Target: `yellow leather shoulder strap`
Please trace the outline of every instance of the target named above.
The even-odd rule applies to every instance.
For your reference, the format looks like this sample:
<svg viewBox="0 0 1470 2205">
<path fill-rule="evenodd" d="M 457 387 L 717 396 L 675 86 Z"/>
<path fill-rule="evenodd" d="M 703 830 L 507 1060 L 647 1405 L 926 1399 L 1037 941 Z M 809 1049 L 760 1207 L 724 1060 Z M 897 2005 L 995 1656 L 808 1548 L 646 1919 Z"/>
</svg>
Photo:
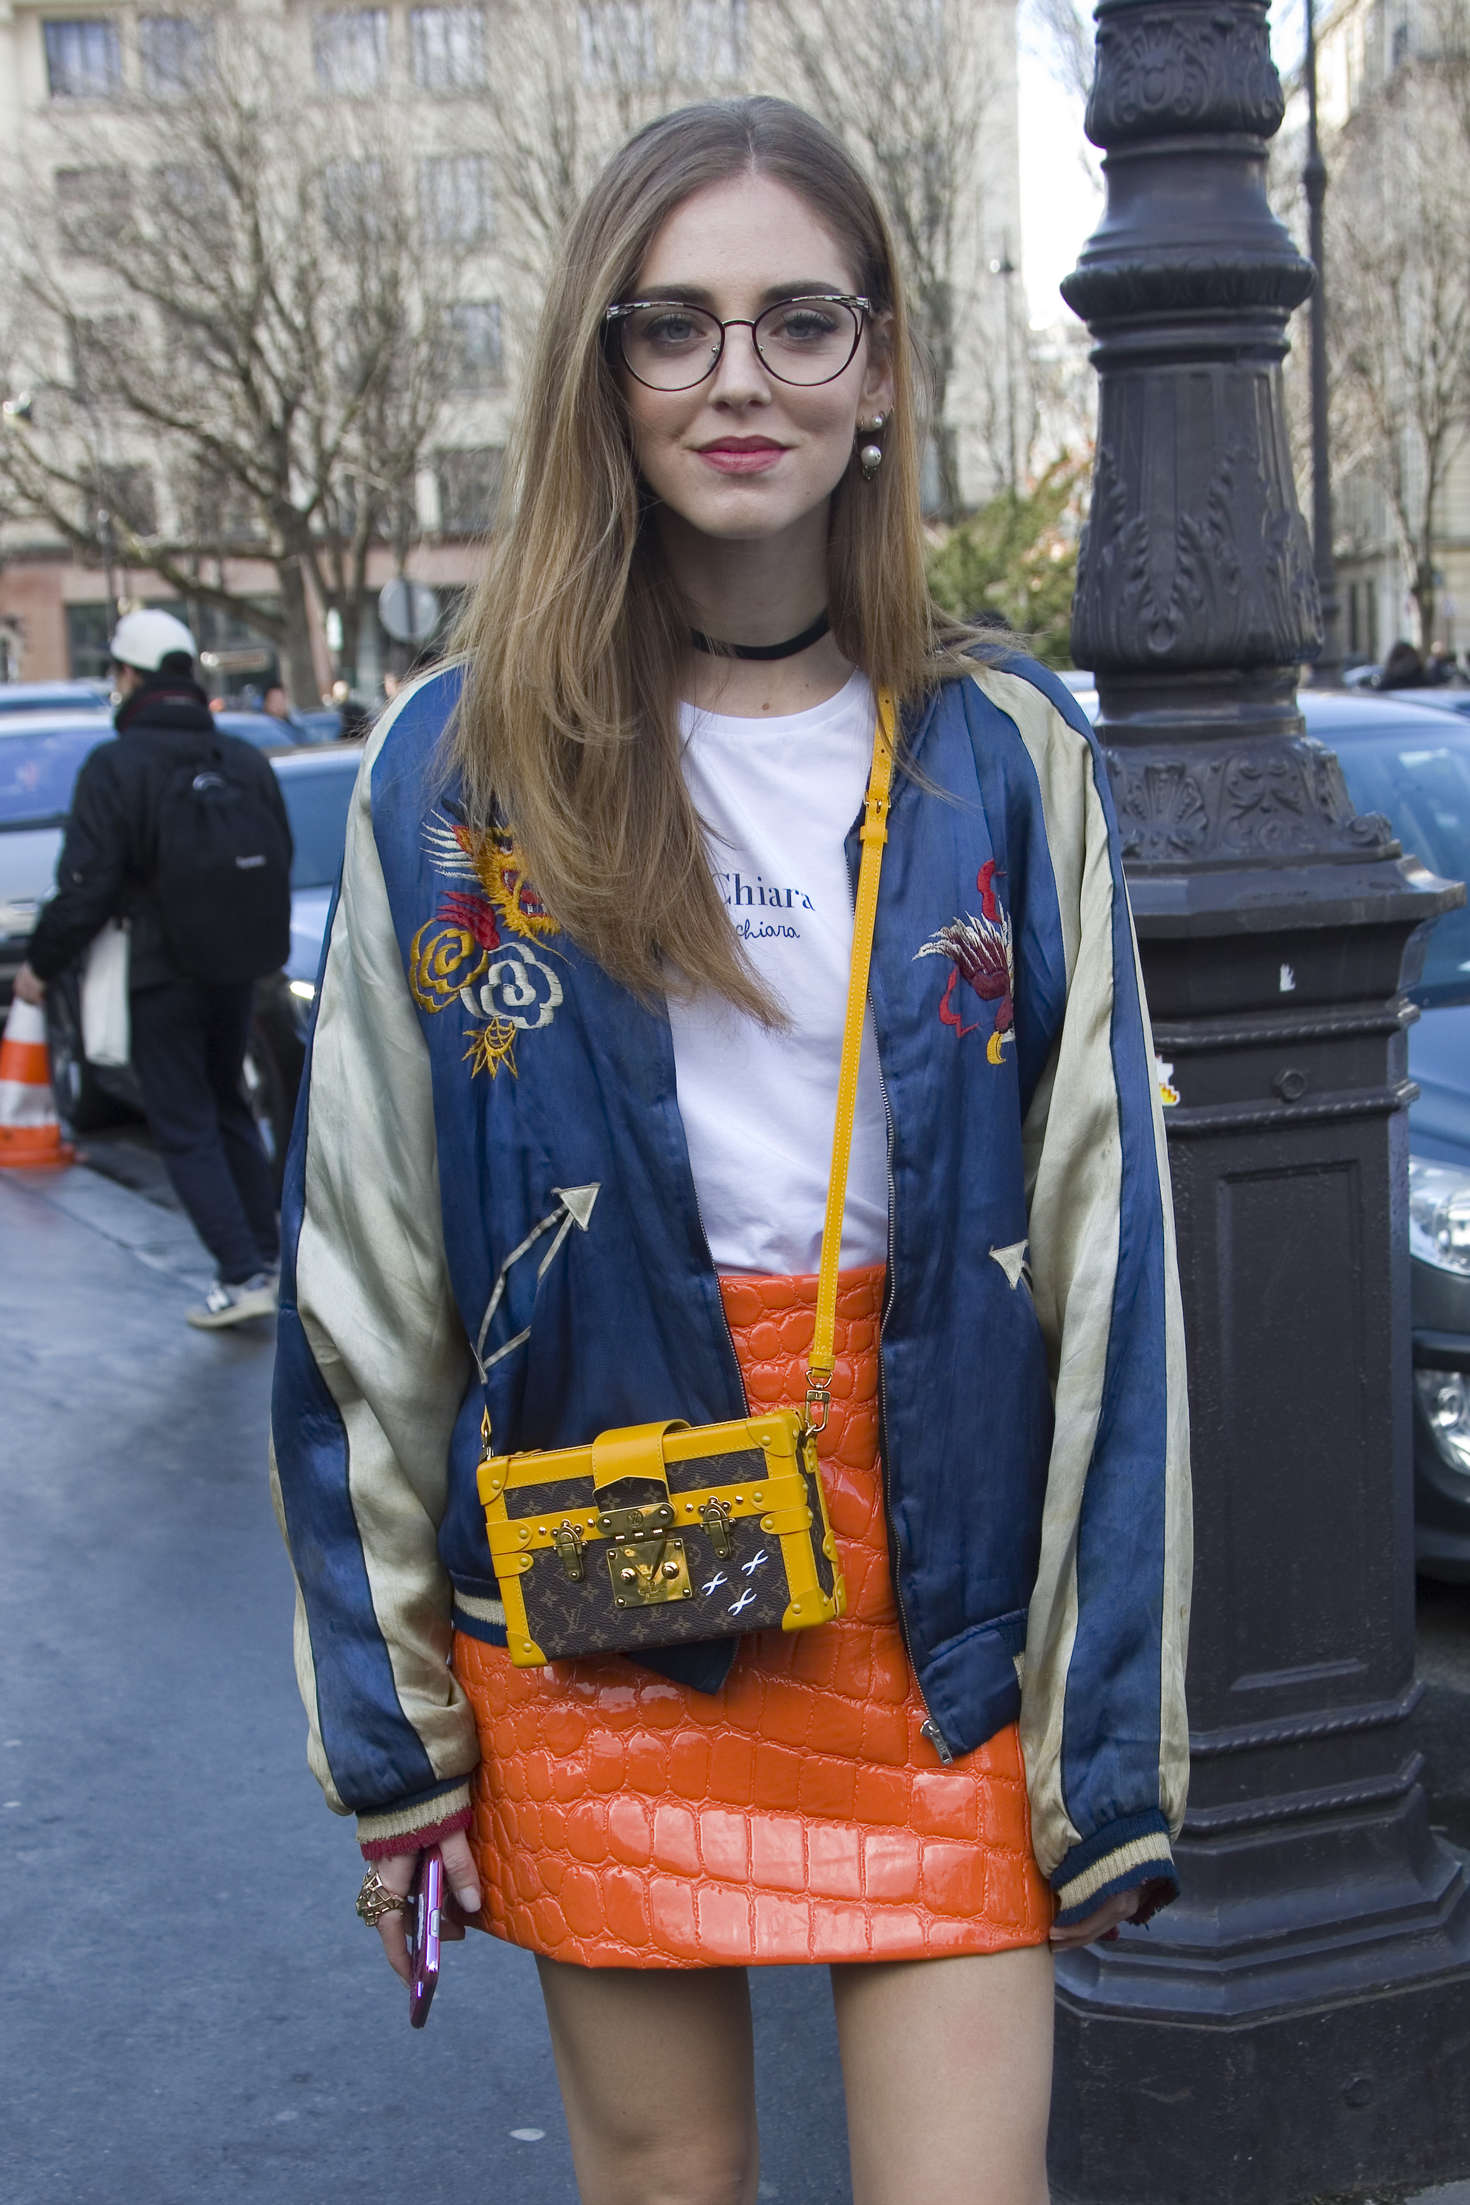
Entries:
<svg viewBox="0 0 1470 2205">
<path fill-rule="evenodd" d="M 822 1239 L 814 1333 L 807 1374 L 806 1417 L 810 1429 L 822 1430 L 830 1403 L 830 1381 L 835 1365 L 835 1315 L 842 1226 L 856 1106 L 859 1067 L 882 855 L 886 841 L 896 721 L 893 695 L 879 691 L 872 762 L 860 835 L 862 850 L 855 904 L 853 939 L 828 1192 Z"/>
</svg>

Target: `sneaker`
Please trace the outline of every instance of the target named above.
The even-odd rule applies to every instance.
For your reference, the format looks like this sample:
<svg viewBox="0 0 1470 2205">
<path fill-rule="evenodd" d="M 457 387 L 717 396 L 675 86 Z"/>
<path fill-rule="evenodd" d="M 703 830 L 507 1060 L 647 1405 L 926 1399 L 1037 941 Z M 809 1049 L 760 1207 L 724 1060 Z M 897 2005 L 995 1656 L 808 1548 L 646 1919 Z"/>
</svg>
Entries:
<svg viewBox="0 0 1470 2205">
<path fill-rule="evenodd" d="M 259 1318 L 274 1316 L 277 1306 L 277 1278 L 262 1271 L 241 1284 L 230 1284 L 217 1280 L 210 1288 L 203 1303 L 187 1310 L 187 1322 L 198 1329 L 217 1329 Z"/>
</svg>

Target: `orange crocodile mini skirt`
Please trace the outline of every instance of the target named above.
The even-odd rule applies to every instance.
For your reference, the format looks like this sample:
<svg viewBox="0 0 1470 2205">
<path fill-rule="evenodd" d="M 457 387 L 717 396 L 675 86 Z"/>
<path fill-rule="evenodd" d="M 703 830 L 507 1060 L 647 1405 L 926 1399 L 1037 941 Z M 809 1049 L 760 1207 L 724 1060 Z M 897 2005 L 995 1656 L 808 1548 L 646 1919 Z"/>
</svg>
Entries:
<svg viewBox="0 0 1470 2205">
<path fill-rule="evenodd" d="M 1052 1897 L 1032 1854 L 1024 1767 L 1014 1724 L 963 1759 L 944 1767 L 919 1732 L 926 1718 L 901 1637 L 889 1566 L 878 1442 L 877 1345 L 885 1271 L 879 1266 L 844 1273 L 840 1283 L 833 1411 L 821 1446 L 824 1482 L 849 1594 L 844 1618 L 808 1631 L 747 1636 L 719 1693 L 699 1693 L 614 1656 L 515 1669 L 504 1649 L 458 1634 L 453 1666 L 476 1712 L 482 1750 L 469 1833 L 485 1891 L 481 1926 L 523 1949 L 580 1965 L 659 1968 L 920 1959 L 1041 1944 L 1052 1922 Z M 739 1275 L 720 1281 L 752 1411 L 802 1398 L 815 1301 L 815 1279 Z"/>
</svg>

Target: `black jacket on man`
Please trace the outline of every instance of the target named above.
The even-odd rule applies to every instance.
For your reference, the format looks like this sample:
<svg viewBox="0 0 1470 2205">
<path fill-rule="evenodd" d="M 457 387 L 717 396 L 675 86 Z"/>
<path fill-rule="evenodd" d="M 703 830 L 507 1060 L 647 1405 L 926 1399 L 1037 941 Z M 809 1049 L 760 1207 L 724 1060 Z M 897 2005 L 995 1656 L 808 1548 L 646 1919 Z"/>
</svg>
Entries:
<svg viewBox="0 0 1470 2205">
<path fill-rule="evenodd" d="M 103 741 L 84 761 L 76 782 L 69 821 L 57 867 L 58 892 L 42 910 L 26 954 L 39 979 L 50 982 L 75 961 L 110 917 L 130 920 L 130 986 L 134 991 L 182 977 L 166 941 L 156 895 L 158 816 L 162 794 L 180 765 L 223 753 L 229 760 L 233 780 L 256 783 L 290 835 L 278 779 L 266 758 L 248 744 L 217 730 L 204 693 L 192 680 L 175 673 L 151 674 L 115 711 L 116 741 Z"/>
</svg>

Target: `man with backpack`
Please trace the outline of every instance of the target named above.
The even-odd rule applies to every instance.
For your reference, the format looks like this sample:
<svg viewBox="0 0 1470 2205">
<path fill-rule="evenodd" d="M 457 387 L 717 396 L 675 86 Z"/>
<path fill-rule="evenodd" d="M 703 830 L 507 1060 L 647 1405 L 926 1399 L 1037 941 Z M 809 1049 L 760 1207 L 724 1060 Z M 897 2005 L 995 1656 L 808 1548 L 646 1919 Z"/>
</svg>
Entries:
<svg viewBox="0 0 1470 2205">
<path fill-rule="evenodd" d="M 276 1305 L 279 1240 L 272 1175 L 241 1085 L 255 980 L 283 965 L 289 951 L 291 836 L 277 777 L 261 753 L 218 730 L 194 675 L 195 641 L 184 624 L 160 610 L 142 609 L 121 618 L 110 645 L 120 700 L 114 718 L 117 740 L 100 742 L 80 768 L 57 872 L 57 891 L 40 915 L 14 986 L 23 1000 L 40 1003 L 47 984 L 79 958 L 110 917 L 128 924 L 131 1060 L 148 1120 L 175 1190 L 217 1265 L 218 1277 L 202 1305 L 187 1311 L 189 1323 L 212 1330 L 272 1314 Z"/>
</svg>

